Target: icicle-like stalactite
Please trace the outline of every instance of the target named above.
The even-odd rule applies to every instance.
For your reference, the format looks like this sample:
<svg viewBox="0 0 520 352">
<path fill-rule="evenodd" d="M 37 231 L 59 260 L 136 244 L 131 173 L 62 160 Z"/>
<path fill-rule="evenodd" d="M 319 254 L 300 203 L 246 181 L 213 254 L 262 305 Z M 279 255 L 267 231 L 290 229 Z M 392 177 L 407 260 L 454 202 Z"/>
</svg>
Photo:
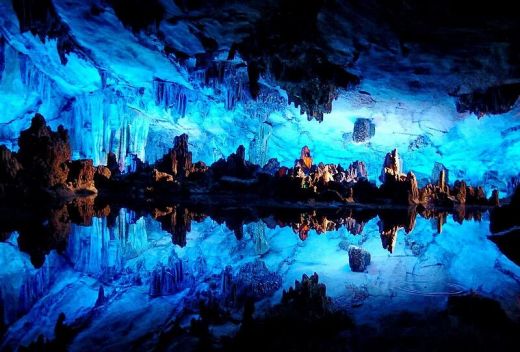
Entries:
<svg viewBox="0 0 520 352">
<path fill-rule="evenodd" d="M 50 270 L 48 262 L 34 274 L 36 275 L 27 276 L 24 281 L 22 285 L 20 290 L 20 294 L 18 310 L 18 315 L 22 315 L 30 309 L 34 304 L 36 302 L 47 293 L 51 285 Z"/>
<path fill-rule="evenodd" d="M 0 36 L 0 82 L 2 79 L 3 74 L 5 67 L 5 57 L 4 53 L 5 49 L 5 42 L 4 38 Z"/>
<path fill-rule="evenodd" d="M 114 226 L 108 228 L 107 218 L 92 218 L 92 226 L 88 227 L 76 225 L 72 225 L 72 230 L 68 242 L 67 255 L 74 264 L 74 269 L 78 271 L 104 278 L 106 280 L 111 280 L 112 274 L 122 271 L 128 261 L 141 254 L 148 246 L 146 223 L 144 218 L 135 219 L 135 213 L 125 209 L 121 209 L 115 221 Z"/>
<path fill-rule="evenodd" d="M 114 153 L 118 158 L 121 171 L 131 171 L 136 168 L 131 165 L 135 165 L 136 158 L 143 161 L 146 159 L 145 151 L 149 128 L 150 120 L 145 111 L 145 106 L 143 100 L 143 90 L 129 87 L 125 87 L 120 90 L 105 90 L 104 115 L 104 119 L 109 127 L 105 134 L 108 139 L 105 149 Z"/>
<path fill-rule="evenodd" d="M 82 95 L 76 98 L 69 116 L 68 123 L 73 151 L 78 158 L 92 158 L 95 164 L 106 164 L 106 153 L 113 152 L 117 157 L 121 171 L 131 171 L 136 159 L 145 160 L 145 150 L 150 121 L 143 109 L 143 105 L 138 90 L 127 89 L 123 92 L 108 88 L 104 90 Z"/>
<path fill-rule="evenodd" d="M 17 139 L 20 131 L 28 127 L 31 119 L 37 111 L 47 117 L 52 127 L 57 127 L 56 120 L 57 107 L 64 103 L 63 94 L 53 80 L 46 74 L 36 67 L 28 56 L 19 52 L 8 43 L 4 41 L 0 46 L 0 62 L 2 67 L 0 77 L 0 109 L 3 113 L 0 117 L 0 144 L 6 144 L 12 151 L 17 149 Z"/>
<path fill-rule="evenodd" d="M 153 82 L 153 89 L 155 101 L 155 104 L 170 112 L 174 119 L 185 117 L 188 100 L 186 88 L 176 83 L 155 79 Z"/>
<path fill-rule="evenodd" d="M 254 243 L 256 255 L 262 255 L 266 254 L 269 250 L 270 246 L 268 241 L 266 237 L 266 227 L 265 223 L 261 222 L 256 222 L 246 226 L 246 232 L 250 234 Z"/>
<path fill-rule="evenodd" d="M 36 93 L 39 98 L 45 104 L 51 104 L 53 97 L 53 93 L 58 90 L 53 80 L 49 78 L 46 74 L 39 70 L 31 61 L 29 57 L 24 54 L 19 54 L 20 73 L 22 82 L 26 88 L 26 94 L 32 94 Z"/>
<path fill-rule="evenodd" d="M 99 164 L 103 161 L 100 157 L 101 153 L 107 154 L 106 145 L 104 140 L 106 127 L 104 117 L 103 104 L 104 96 L 99 91 L 83 95 L 76 97 L 67 123 L 69 127 L 69 134 L 73 151 L 73 159 L 84 158 L 92 158 L 95 165 Z"/>
<path fill-rule="evenodd" d="M 224 103 L 225 110 L 234 110 L 238 103 L 246 101 L 250 96 L 247 87 L 248 81 L 247 70 L 244 62 L 240 60 L 218 60 L 213 62 L 209 63 L 209 67 L 201 70 L 194 71 L 192 74 L 194 81 L 199 83 L 202 87 L 211 88 L 214 96 L 220 96 Z"/>
<path fill-rule="evenodd" d="M 70 235 L 68 241 L 67 255 L 74 264 L 74 269 L 78 271 L 94 275 L 100 275 L 108 269 L 120 261 L 118 260 L 119 252 L 113 253 L 108 249 L 111 247 L 111 239 L 107 230 L 106 218 L 92 218 L 92 227 L 86 227 L 78 225 L 72 225 Z"/>
<path fill-rule="evenodd" d="M 268 147 L 270 138 L 272 134 L 273 128 L 272 124 L 268 122 L 270 114 L 277 111 L 281 111 L 285 107 L 286 103 L 284 99 L 276 90 L 263 87 L 258 96 L 256 102 L 249 102 L 246 107 L 247 113 L 257 120 L 260 124 L 254 138 L 250 141 L 249 158 L 250 161 L 260 165 L 264 165 L 270 157 Z"/>
<path fill-rule="evenodd" d="M 265 165 L 265 164 L 269 158 L 268 155 L 268 146 L 269 138 L 272 132 L 272 127 L 266 123 L 261 123 L 257 133 L 253 139 L 250 143 L 249 154 L 249 161 L 259 165 Z"/>
<path fill-rule="evenodd" d="M 161 264 L 156 267 L 151 273 L 149 295 L 153 297 L 169 295 L 176 293 L 183 287 L 185 276 L 184 269 L 182 261 L 173 254 L 169 259 L 167 265 Z"/>
</svg>

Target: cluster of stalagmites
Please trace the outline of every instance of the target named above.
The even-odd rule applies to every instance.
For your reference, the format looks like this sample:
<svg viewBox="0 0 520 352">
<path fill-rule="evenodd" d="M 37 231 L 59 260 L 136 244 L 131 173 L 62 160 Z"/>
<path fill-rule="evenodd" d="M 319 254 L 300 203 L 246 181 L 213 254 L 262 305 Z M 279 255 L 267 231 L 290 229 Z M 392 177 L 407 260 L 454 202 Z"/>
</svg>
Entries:
<svg viewBox="0 0 520 352">
<path fill-rule="evenodd" d="M 396 203 L 413 205 L 428 204 L 439 206 L 451 207 L 458 204 L 467 204 L 485 206 L 499 206 L 499 195 L 497 190 L 493 190 L 491 198 L 487 199 L 484 191 L 481 186 L 475 187 L 469 186 L 463 181 L 457 180 L 450 189 L 446 179 L 446 173 L 445 169 L 440 169 L 439 178 L 437 184 L 429 184 L 424 187 L 419 189 L 416 177 L 411 171 L 404 175 L 401 169 L 401 163 L 397 149 L 395 149 L 386 155 L 381 174 L 380 179 L 383 183 L 380 189 L 382 198 L 389 199 Z"/>
<path fill-rule="evenodd" d="M 403 173 L 398 152 L 394 150 L 386 155 L 380 177 L 383 185 L 378 188 L 368 180 L 366 165 L 361 161 L 355 161 L 346 168 L 341 165 L 319 163 L 315 164 L 309 148 L 305 145 L 292 168 L 281 166 L 276 159 L 271 159 L 264 167 L 248 162 L 245 157 L 245 149 L 242 145 L 226 159 L 221 159 L 209 166 L 201 162 L 193 162 L 186 133 L 175 138 L 173 147 L 152 166 L 141 163 L 135 172 L 126 174 L 120 172 L 118 162 L 113 152 L 108 154 L 106 166 L 94 166 L 91 159 L 70 161 L 71 151 L 67 131 L 61 126 L 54 132 L 46 124 L 43 116 L 37 114 L 33 119 L 30 128 L 20 133 L 18 153 L 13 153 L 4 146 L 0 147 L 0 196 L 15 196 L 42 189 L 56 196 L 84 193 L 95 193 L 100 190 L 108 194 L 114 194 L 134 199 L 153 198 L 176 194 L 210 193 L 214 194 L 233 193 L 257 194 L 265 198 L 370 203 L 390 202 L 396 204 L 445 206 L 450 207 L 460 204 L 483 205 L 499 205 L 498 192 L 494 192 L 491 199 L 486 199 L 483 188 L 467 186 L 464 181 L 458 181 L 450 188 L 446 180 L 445 169 L 441 168 L 438 182 L 419 189 L 416 177 L 412 172 Z"/>
<path fill-rule="evenodd" d="M 60 196 L 70 195 L 80 193 L 97 193 L 94 180 L 99 177 L 110 179 L 110 171 L 104 166 L 94 167 L 92 160 L 77 160 L 71 161 L 71 150 L 67 131 L 60 125 L 56 131 L 52 131 L 46 124 L 44 117 L 37 113 L 32 120 L 29 128 L 21 132 L 18 143 L 20 148 L 17 153 L 10 152 L 5 146 L 0 146 L 0 197 L 17 197 L 21 195 L 33 194 L 38 191 L 44 190 Z"/>
</svg>

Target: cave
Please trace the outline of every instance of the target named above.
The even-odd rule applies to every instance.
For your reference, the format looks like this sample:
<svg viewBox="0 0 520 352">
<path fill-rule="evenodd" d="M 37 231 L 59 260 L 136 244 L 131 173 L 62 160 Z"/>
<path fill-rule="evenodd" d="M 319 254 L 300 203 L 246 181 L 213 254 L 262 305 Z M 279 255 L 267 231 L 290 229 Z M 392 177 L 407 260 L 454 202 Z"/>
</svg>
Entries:
<svg viewBox="0 0 520 352">
<path fill-rule="evenodd" d="M 246 351 L 305 351 L 513 349 L 520 325 L 520 266 L 518 253 L 520 201 L 520 28 L 515 4 L 510 1 L 428 0 L 1 0 L 0 5 L 0 349 L 4 351 L 133 350 Z"/>
</svg>

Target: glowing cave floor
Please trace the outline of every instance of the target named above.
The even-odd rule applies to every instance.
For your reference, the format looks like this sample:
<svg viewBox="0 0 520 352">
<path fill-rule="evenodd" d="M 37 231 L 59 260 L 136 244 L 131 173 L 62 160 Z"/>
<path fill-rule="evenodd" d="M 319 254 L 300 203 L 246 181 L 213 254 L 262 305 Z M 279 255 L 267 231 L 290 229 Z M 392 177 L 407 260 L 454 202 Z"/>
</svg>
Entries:
<svg viewBox="0 0 520 352">
<path fill-rule="evenodd" d="M 6 330 L 0 350 L 26 345 L 36 340 L 40 334 L 52 340 L 58 315 L 64 312 L 68 324 L 83 322 L 70 344 L 70 350 L 81 350 L 86 346 L 100 346 L 104 350 L 118 350 L 129 347 L 147 349 L 173 321 L 186 326 L 199 315 L 199 301 L 216 301 L 229 315 L 229 320 L 209 326 L 215 336 L 232 334 L 238 330 L 243 303 L 240 299 L 240 292 L 252 292 L 256 302 L 256 316 L 280 301 L 283 291 L 291 286 L 305 274 L 310 275 L 316 272 L 336 307 L 351 316 L 356 324 L 376 324 L 387 315 L 404 311 L 422 314 L 444 310 L 449 296 L 473 292 L 497 300 L 510 317 L 517 321 L 520 317 L 520 268 L 503 255 L 489 238 L 489 221 L 486 213 L 480 221 L 465 221 L 460 225 L 449 215 L 441 233 L 437 233 L 437 221 L 418 217 L 413 231 L 407 234 L 400 228 L 392 252 L 383 248 L 377 217 L 365 223 L 360 234 L 353 235 L 345 227 L 319 234 L 313 229 L 303 241 L 291 227 L 269 227 L 262 221 L 245 225 L 241 240 L 225 226 L 209 218 L 191 224 L 184 247 L 172 243 L 172 236 L 162 230 L 160 224 L 149 216 L 137 217 L 130 211 L 121 209 L 115 219 L 93 218 L 91 226 L 71 225 L 70 233 L 60 254 L 52 249 L 41 268 L 34 268 L 27 254 L 19 250 L 19 236 L 15 231 L 0 246 L 0 286 Z M 370 252 L 371 261 L 365 272 L 353 272 L 349 265 L 348 248 L 351 244 Z"/>
</svg>

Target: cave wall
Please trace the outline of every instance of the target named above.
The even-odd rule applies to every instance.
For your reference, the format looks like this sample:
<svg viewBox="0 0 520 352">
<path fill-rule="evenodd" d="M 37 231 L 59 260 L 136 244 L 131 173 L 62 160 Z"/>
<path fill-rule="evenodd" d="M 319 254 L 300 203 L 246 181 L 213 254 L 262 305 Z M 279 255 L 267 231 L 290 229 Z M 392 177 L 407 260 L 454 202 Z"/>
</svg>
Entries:
<svg viewBox="0 0 520 352">
<path fill-rule="evenodd" d="M 138 21 L 115 4 L 96 1 L 53 0 L 46 3 L 45 11 L 21 18 L 15 7 L 30 8 L 31 1 L 0 1 L 0 11 L 4 14 L 0 20 L 0 80 L 0 143 L 16 150 L 18 132 L 28 127 L 31 117 L 37 112 L 43 114 L 54 129 L 60 124 L 69 128 L 74 158 L 92 158 L 95 164 L 105 163 L 108 151 L 116 153 L 122 170 L 128 167 L 135 156 L 150 162 L 155 161 L 171 146 L 174 136 L 187 132 L 195 159 L 210 163 L 233 152 L 242 143 L 251 161 L 262 163 L 274 156 L 283 164 L 292 165 L 302 145 L 309 145 L 316 161 L 347 164 L 357 159 L 366 161 L 374 182 L 385 154 L 397 146 L 404 160 L 404 169 L 417 173 L 420 184 L 430 178 L 435 162 L 442 163 L 455 178 L 463 177 L 475 183 L 485 181 L 489 192 L 493 187 L 507 193 L 508 179 L 520 173 L 520 109 L 511 94 L 505 94 L 508 106 L 504 108 L 495 94 L 490 97 L 500 109 L 486 113 L 499 113 L 479 119 L 481 111 L 470 107 L 486 105 L 486 90 L 471 96 L 480 81 L 484 87 L 498 82 L 495 76 L 473 75 L 471 80 L 461 80 L 458 74 L 446 75 L 451 63 L 449 56 L 440 61 L 437 53 L 411 51 L 404 56 L 369 42 L 376 31 L 365 16 L 366 38 L 350 41 L 340 40 L 350 28 L 338 19 L 341 26 L 331 27 L 334 20 L 330 12 L 320 12 L 313 27 L 331 50 L 327 59 L 336 62 L 344 59 L 361 79 L 356 87 L 336 89 L 330 114 L 325 111 L 322 122 L 309 118 L 309 113 L 294 98 L 294 83 L 267 68 L 260 72 L 254 94 L 251 93 L 251 54 L 245 46 L 243 56 L 234 51 L 234 43 L 244 39 L 238 33 L 247 33 L 248 24 L 236 17 L 218 19 L 185 20 L 186 11 L 179 4 L 163 1 L 164 12 L 150 14 L 147 21 Z M 355 122 L 359 119 L 368 119 L 376 132 L 362 141 L 355 137 Z M 232 2 L 225 4 L 224 14 L 243 11 L 253 20 L 259 17 L 258 7 L 251 5 L 244 10 Z M 388 35 L 383 41 L 389 46 L 399 46 L 399 36 Z M 354 8 L 336 8 L 338 16 L 353 17 Z M 185 5 L 203 13 L 198 3 L 185 2 Z M 318 39 L 312 38 L 313 47 L 318 45 Z M 306 76 L 306 85 L 315 78 Z M 461 83 L 457 90 L 450 91 L 457 83 Z M 443 67 L 436 70 L 431 67 L 436 64 Z"/>
</svg>

